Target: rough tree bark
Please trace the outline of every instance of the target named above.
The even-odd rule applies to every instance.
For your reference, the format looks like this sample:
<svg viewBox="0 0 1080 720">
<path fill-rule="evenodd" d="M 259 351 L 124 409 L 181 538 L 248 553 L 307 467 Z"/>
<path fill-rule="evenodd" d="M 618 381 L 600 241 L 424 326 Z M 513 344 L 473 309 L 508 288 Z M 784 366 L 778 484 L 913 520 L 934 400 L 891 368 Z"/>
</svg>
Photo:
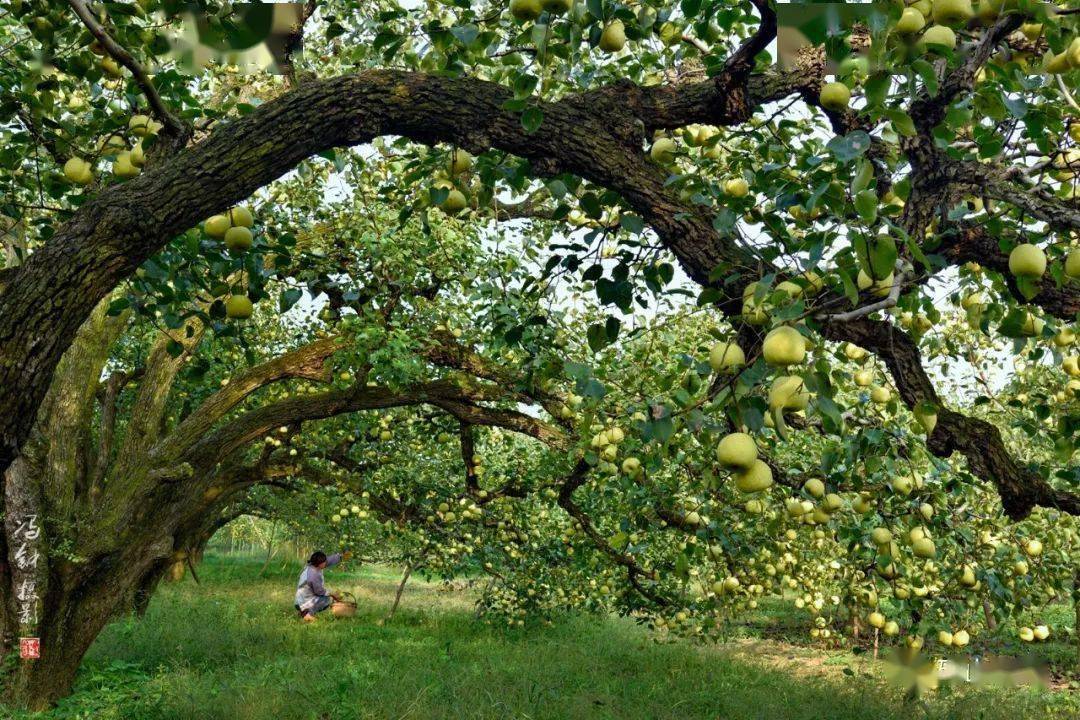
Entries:
<svg viewBox="0 0 1080 720">
<path fill-rule="evenodd" d="M 42 709 L 69 691 L 82 657 L 101 629 L 120 612 L 144 612 L 155 588 L 167 576 L 178 580 L 200 555 L 215 530 L 230 519 L 229 508 L 254 485 L 280 482 L 295 470 L 280 464 L 273 445 L 265 445 L 251 461 L 251 444 L 284 424 L 297 430 L 303 422 L 354 411 L 426 404 L 480 425 L 498 425 L 548 442 L 565 441 L 559 429 L 512 409 L 523 396 L 518 381 L 505 388 L 461 370 L 450 377 L 392 391 L 362 383 L 352 388 L 302 392 L 283 400 L 244 404 L 267 385 L 295 380 L 326 382 L 331 377 L 325 361 L 342 346 L 338 338 L 316 340 L 252 368 L 213 394 L 173 428 L 161 420 L 168 415 L 170 394 L 185 359 L 164 351 L 169 338 L 161 334 L 152 347 L 141 373 L 124 373 L 125 382 L 99 381 L 111 347 L 130 320 L 106 316 L 107 300 L 98 304 L 61 360 L 23 453 L 4 472 L 4 525 L 0 543 L 5 551 L 0 570 L 2 654 L 14 653 L 19 636 L 41 638 L 41 659 L 17 664 L 4 682 L 6 698 L 18 705 Z M 111 411 L 93 412 L 100 398 L 114 403 L 122 391 L 132 396 L 127 422 L 102 434 L 101 423 L 116 423 Z M 203 332 L 196 326 L 184 344 L 184 354 L 196 353 Z M 433 351 L 439 374 L 446 375 L 453 361 Z M 96 432 L 112 443 L 89 442 Z"/>
</svg>

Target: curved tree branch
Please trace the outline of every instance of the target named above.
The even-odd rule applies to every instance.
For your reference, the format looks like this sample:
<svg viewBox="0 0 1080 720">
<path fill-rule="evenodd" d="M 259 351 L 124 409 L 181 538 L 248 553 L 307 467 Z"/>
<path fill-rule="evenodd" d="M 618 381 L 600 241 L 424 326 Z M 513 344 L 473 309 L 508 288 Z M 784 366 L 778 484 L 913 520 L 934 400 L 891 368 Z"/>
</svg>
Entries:
<svg viewBox="0 0 1080 720">
<path fill-rule="evenodd" d="M 869 318 L 862 318 L 853 322 L 824 324 L 823 335 L 831 340 L 852 342 L 879 356 L 887 365 L 903 401 L 911 410 L 923 402 L 939 408 L 937 424 L 927 443 L 931 453 L 947 459 L 956 450 L 965 456 L 974 475 L 994 484 L 1000 496 L 1005 513 L 1014 520 L 1025 518 L 1037 505 L 1046 505 L 1070 512 L 1080 510 L 1080 495 L 1056 490 L 1038 473 L 1017 463 L 1009 454 L 997 428 L 989 423 L 944 408 L 929 377 L 922 364 L 918 347 L 908 334 L 888 322 Z"/>
<path fill-rule="evenodd" d="M 258 389 L 285 379 L 306 379 L 323 382 L 329 381 L 329 374 L 325 366 L 326 360 L 345 345 L 340 337 L 331 337 L 315 341 L 250 369 L 231 380 L 227 385 L 210 396 L 166 437 L 159 442 L 150 452 L 151 460 L 157 464 L 173 462 L 194 444 L 231 410 Z"/>
<path fill-rule="evenodd" d="M 335 147 L 356 145 L 386 134 L 401 135 L 422 143 L 451 142 L 478 153 L 494 147 L 529 159 L 538 175 L 572 173 L 622 194 L 665 240 L 694 236 L 695 243 L 670 243 L 682 263 L 704 284 L 719 259 L 750 262 L 752 258 L 717 236 L 701 212 L 683 207 L 674 191 L 663 184 L 667 175 L 642 153 L 643 126 L 678 125 L 694 122 L 729 124 L 747 119 L 756 104 L 791 93 L 796 86 L 793 76 L 750 76 L 739 89 L 730 73 L 673 88 L 637 88 L 627 96 L 627 83 L 539 104 L 545 118 L 537 132 L 525 133 L 517 113 L 503 108 L 512 90 L 492 82 L 390 70 L 373 70 L 305 84 L 232 122 L 218 125 L 204 141 L 182 150 L 125 183 L 106 188 L 79 209 L 46 244 L 21 265 L 0 296 L 0 386 L 22 388 L 19 394 L 0 396 L 0 467 L 6 467 L 24 440 L 55 364 L 95 302 L 174 236 L 243 199 L 313 155 Z"/>
<path fill-rule="evenodd" d="M 549 444 L 556 444 L 565 437 L 559 430 L 517 411 L 484 407 L 476 403 L 504 399 L 498 390 L 479 388 L 465 389 L 452 382 L 437 381 L 416 385 L 397 392 L 378 387 L 359 386 L 291 397 L 262 406 L 245 414 L 203 437 L 180 456 L 197 468 L 210 468 L 275 427 L 294 424 L 352 412 L 428 404 L 443 408 L 460 419 L 479 425 L 495 425 L 529 435 Z"/>
</svg>

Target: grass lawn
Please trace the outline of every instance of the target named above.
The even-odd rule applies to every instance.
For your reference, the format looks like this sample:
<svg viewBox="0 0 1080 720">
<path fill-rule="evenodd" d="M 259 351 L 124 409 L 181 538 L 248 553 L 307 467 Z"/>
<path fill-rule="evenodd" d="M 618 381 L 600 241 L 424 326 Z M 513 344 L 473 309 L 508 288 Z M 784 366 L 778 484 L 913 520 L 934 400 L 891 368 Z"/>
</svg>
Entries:
<svg viewBox="0 0 1080 720">
<path fill-rule="evenodd" d="M 335 621 L 328 617 L 311 626 L 296 622 L 291 607 L 292 583 L 299 568 L 273 566 L 269 578 L 258 579 L 260 563 L 256 558 L 209 556 L 199 568 L 201 585 L 188 580 L 161 588 L 144 619 L 123 619 L 111 625 L 92 648 L 81 671 L 75 694 L 54 711 L 33 717 L 119 720 L 437 718 L 584 718 L 639 719 L 741 718 L 783 719 L 1052 718 L 1080 718 L 1080 693 L 1022 689 L 1007 691 L 950 687 L 927 703 L 903 701 L 900 691 L 884 682 L 878 664 L 843 651 L 799 646 L 765 633 L 768 639 L 745 637 L 719 647 L 656 642 L 647 631 L 622 618 L 566 617 L 550 627 L 532 626 L 508 631 L 476 621 L 468 592 L 446 592 L 417 578 L 409 583 L 397 617 L 383 625 L 398 577 L 392 568 L 365 568 L 358 572 L 328 571 L 328 585 L 357 593 L 361 608 L 355 619 Z"/>
</svg>

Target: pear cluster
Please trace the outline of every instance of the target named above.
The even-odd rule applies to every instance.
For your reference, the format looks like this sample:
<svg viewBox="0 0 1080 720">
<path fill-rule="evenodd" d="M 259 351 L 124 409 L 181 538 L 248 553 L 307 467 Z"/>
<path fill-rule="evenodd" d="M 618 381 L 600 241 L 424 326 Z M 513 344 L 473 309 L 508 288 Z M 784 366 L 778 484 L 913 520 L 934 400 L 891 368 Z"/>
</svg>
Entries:
<svg viewBox="0 0 1080 720">
<path fill-rule="evenodd" d="M 156 135 L 163 126 L 147 115 L 137 114 L 131 117 L 128 124 L 128 132 L 132 138 L 130 149 L 127 140 L 119 132 L 109 135 L 100 145 L 98 155 L 113 155 L 112 173 L 118 178 L 131 178 L 139 175 L 145 160 L 145 155 L 142 143 L 143 138 Z M 94 163 L 79 156 L 73 156 L 66 161 L 63 167 L 63 174 L 66 180 L 77 185 L 90 185 L 94 179 Z"/>
<path fill-rule="evenodd" d="M 250 210 L 243 206 L 236 206 L 221 214 L 210 217 L 203 223 L 203 230 L 208 237 L 223 242 L 231 254 L 239 256 L 247 252 L 253 245 L 254 216 Z M 234 293 L 225 300 L 226 316 L 231 319 L 246 319 L 252 317 L 254 306 L 252 301 L 246 294 Z"/>
<path fill-rule="evenodd" d="M 436 180 L 433 186 L 435 190 L 447 190 L 446 196 L 438 206 L 448 215 L 457 215 L 468 207 L 467 197 L 458 185 L 459 177 L 470 172 L 474 162 L 473 156 L 467 151 L 461 148 L 453 148 L 447 158 L 445 165 L 445 171 L 448 177 Z"/>
<path fill-rule="evenodd" d="M 758 458 L 758 450 L 754 440 L 748 433 L 736 432 L 727 435 L 718 443 L 715 452 L 718 463 L 734 473 L 735 485 L 740 492 L 748 494 L 762 492 L 773 485 L 773 474 L 768 464 Z"/>
</svg>

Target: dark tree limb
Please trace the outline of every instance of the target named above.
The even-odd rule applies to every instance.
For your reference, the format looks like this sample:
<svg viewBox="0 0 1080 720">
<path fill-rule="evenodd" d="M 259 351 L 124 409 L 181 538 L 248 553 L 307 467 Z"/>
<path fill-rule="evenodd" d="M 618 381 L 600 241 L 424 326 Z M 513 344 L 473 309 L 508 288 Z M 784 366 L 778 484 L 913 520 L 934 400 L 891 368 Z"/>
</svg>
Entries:
<svg viewBox="0 0 1080 720">
<path fill-rule="evenodd" d="M 754 66 L 754 60 L 756 56 L 765 50 L 772 41 L 776 39 L 777 31 L 777 16 L 772 0 L 750 0 L 751 4 L 757 9 L 760 16 L 760 20 L 757 31 L 741 45 L 737 49 L 725 62 L 725 69 L 735 74 L 749 75 Z"/>
<path fill-rule="evenodd" d="M 190 130 L 168 109 L 144 68 L 126 49 L 119 45 L 99 23 L 90 9 L 83 0 L 68 0 L 69 4 L 82 22 L 110 56 L 125 67 L 131 72 L 146 98 L 149 105 L 154 113 L 173 137 L 186 139 L 190 134 Z"/>
<path fill-rule="evenodd" d="M 149 455 L 156 464 L 173 462 L 208 432 L 221 418 L 256 391 L 270 384 L 289 379 L 304 379 L 322 382 L 330 380 L 326 362 L 332 354 L 344 347 L 343 339 L 335 336 L 314 341 L 252 368 L 231 379 L 230 383 L 206 399 L 169 434 L 152 448 Z"/>
<path fill-rule="evenodd" d="M 1064 321 L 1071 322 L 1080 314 L 1080 287 L 1070 285 L 1057 286 L 1049 277 L 1042 279 L 1039 292 L 1029 300 L 1022 295 L 1008 267 L 1008 255 L 1000 250 L 999 239 L 990 235 L 984 226 L 973 222 L 961 224 L 945 237 L 936 251 L 947 259 L 951 265 L 961 265 L 968 262 L 974 262 L 985 268 L 999 272 L 1018 303 L 1033 303 L 1048 313 Z M 1018 237 L 1015 242 L 1023 242 Z"/>
<path fill-rule="evenodd" d="M 1053 488 L 1041 475 L 1015 461 L 1008 452 L 997 428 L 991 424 L 945 408 L 922 364 L 918 347 L 907 333 L 888 322 L 869 318 L 862 318 L 855 322 L 823 325 L 823 335 L 830 340 L 852 342 L 879 356 L 888 368 L 903 402 L 911 409 L 924 402 L 938 408 L 937 425 L 927 441 L 927 447 L 935 456 L 947 458 L 956 450 L 966 457 L 973 474 L 995 486 L 1001 498 L 1004 511 L 1011 519 L 1018 520 L 1027 517 L 1036 506 L 1054 507 L 1075 514 L 1080 513 L 1080 496 Z"/>
<path fill-rule="evenodd" d="M 475 494 L 479 489 L 478 481 L 474 459 L 475 455 L 475 447 L 474 426 L 464 421 L 459 421 L 459 439 L 460 455 L 465 467 L 465 482 L 467 491 L 471 494 Z"/>
<path fill-rule="evenodd" d="M 1024 22 L 1024 15 L 1015 12 L 1002 15 L 993 26 L 985 32 L 979 42 L 961 65 L 948 75 L 941 84 L 938 93 L 931 97 L 924 88 L 911 105 L 909 112 L 921 134 L 928 135 L 933 128 L 942 122 L 949 105 L 961 94 L 971 90 L 978 70 L 983 66 L 1006 38 Z"/>
</svg>

